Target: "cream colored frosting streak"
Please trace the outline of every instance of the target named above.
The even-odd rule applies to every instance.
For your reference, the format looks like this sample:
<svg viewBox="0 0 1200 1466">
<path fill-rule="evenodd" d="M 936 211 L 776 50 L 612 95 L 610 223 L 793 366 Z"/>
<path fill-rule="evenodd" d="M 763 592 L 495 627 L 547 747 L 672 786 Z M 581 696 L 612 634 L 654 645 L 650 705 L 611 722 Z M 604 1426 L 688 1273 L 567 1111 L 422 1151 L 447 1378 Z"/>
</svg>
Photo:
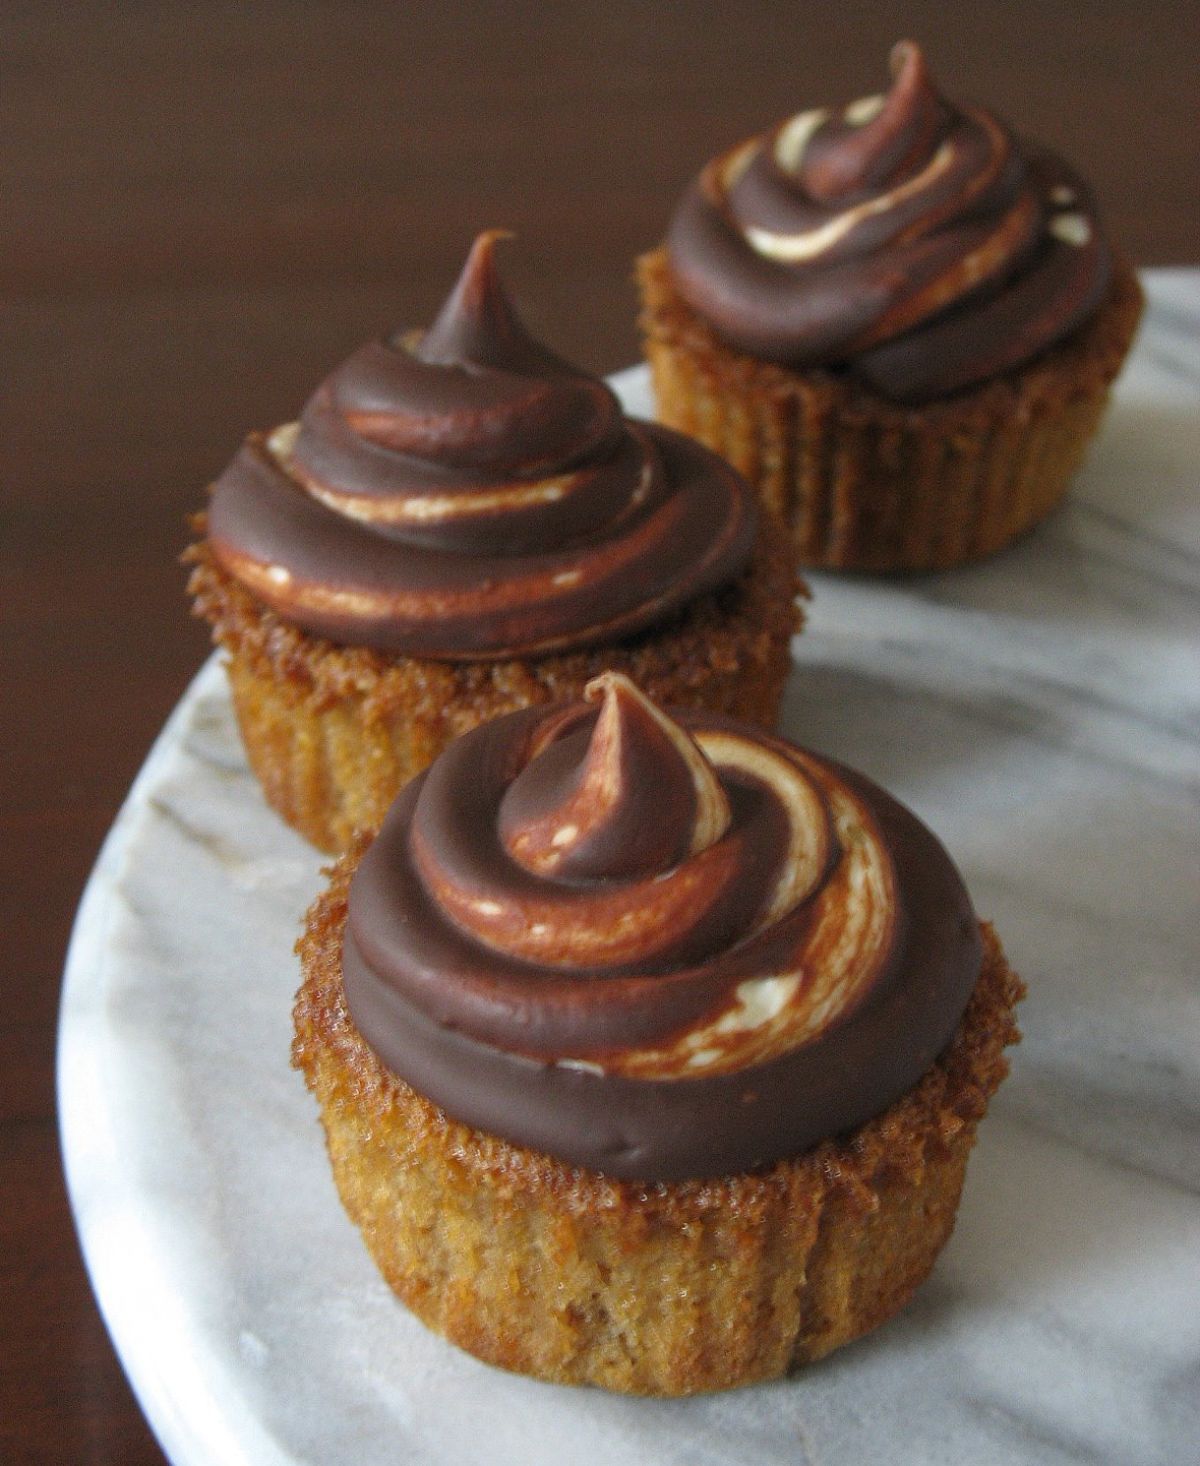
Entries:
<svg viewBox="0 0 1200 1466">
<path fill-rule="evenodd" d="M 479 728 L 460 740 L 403 793 L 353 877 L 343 957 L 347 999 L 355 1024 L 386 1064 L 452 1115 L 493 1133 L 614 1174 L 657 1176 L 708 1174 L 765 1162 L 861 1121 L 910 1085 L 950 1038 L 979 970 L 979 933 L 961 882 L 939 844 L 913 817 L 862 777 L 759 731 L 706 713 L 666 714 L 617 673 L 594 680 L 583 704 L 553 710 L 531 709 Z"/>
<path fill-rule="evenodd" d="M 604 674 L 575 707 L 519 712 L 468 733 L 403 792 L 352 879 L 343 959 L 347 1003 L 362 1036 L 392 1070 L 455 1117 L 508 1139 L 621 1177 L 704 1176 L 766 1163 L 867 1119 L 912 1084 L 949 1040 L 979 971 L 979 932 L 958 874 L 930 832 L 868 780 L 756 730 L 709 714 L 666 715 L 619 674 Z"/>
<path fill-rule="evenodd" d="M 949 104 L 936 89 L 919 48 L 905 41 L 892 52 L 893 83 L 886 96 L 865 98 L 839 111 L 819 109 L 798 114 L 767 134 L 739 145 L 708 165 L 683 201 L 671 225 L 668 243 L 678 289 L 735 347 L 788 365 L 847 364 L 889 395 L 914 400 L 951 391 L 1027 359 L 1087 318 L 1107 288 L 1111 265 L 1085 185 L 1057 157 L 1028 145 L 984 108 Z"/>
<path fill-rule="evenodd" d="M 213 488 L 208 537 L 219 563 L 283 618 L 333 640 L 434 657 L 487 658 L 557 650 L 622 636 L 662 620 L 697 595 L 735 577 L 748 560 L 756 519 L 750 494 L 730 468 L 695 444 L 655 425 L 627 420 L 607 385 L 570 367 L 527 335 L 512 308 L 494 267 L 495 232 L 478 239 L 457 286 L 431 329 L 366 344 L 322 383 L 296 422 L 248 442 Z"/>
</svg>

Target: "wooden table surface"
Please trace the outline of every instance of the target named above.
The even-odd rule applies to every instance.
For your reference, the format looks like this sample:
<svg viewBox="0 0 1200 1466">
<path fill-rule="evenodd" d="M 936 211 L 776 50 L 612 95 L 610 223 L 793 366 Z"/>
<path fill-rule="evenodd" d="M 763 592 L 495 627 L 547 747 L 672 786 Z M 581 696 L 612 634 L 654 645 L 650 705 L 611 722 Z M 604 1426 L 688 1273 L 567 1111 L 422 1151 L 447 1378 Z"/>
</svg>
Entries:
<svg viewBox="0 0 1200 1466">
<path fill-rule="evenodd" d="M 162 1459 L 111 1350 L 82 1267 L 62 1180 L 52 1087 L 59 978 L 74 908 L 99 845 L 154 735 L 209 647 L 183 601 L 185 518 L 248 429 L 284 421 L 326 371 L 369 335 L 429 319 L 478 228 L 503 224 L 518 233 L 503 262 L 528 319 L 560 352 L 602 372 L 636 359 L 631 260 L 659 237 L 674 197 L 711 153 L 797 108 L 879 89 L 890 42 L 907 33 L 923 41 L 948 92 L 987 102 L 1076 161 L 1093 180 L 1114 234 L 1139 264 L 1196 262 L 1195 6 L 1161 3 L 816 6 L 758 0 L 518 6 L 507 0 L 430 4 L 234 3 L 12 4 L 0 16 L 0 442 L 6 461 L 0 484 L 3 914 L 7 952 L 0 1034 L 0 1461 L 140 1463 Z"/>
</svg>

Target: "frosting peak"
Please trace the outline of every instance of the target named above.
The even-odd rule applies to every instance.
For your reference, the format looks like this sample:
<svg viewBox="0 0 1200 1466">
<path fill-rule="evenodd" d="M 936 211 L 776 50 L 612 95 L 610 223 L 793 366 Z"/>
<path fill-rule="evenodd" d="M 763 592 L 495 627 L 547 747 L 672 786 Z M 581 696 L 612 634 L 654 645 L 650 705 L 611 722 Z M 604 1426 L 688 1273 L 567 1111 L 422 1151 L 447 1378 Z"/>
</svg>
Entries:
<svg viewBox="0 0 1200 1466">
<path fill-rule="evenodd" d="M 511 231 L 496 229 L 481 232 L 473 244 L 459 278 L 431 327 L 424 333 L 403 333 L 398 342 L 409 341 L 412 354 L 434 365 L 494 368 L 525 373 L 558 373 L 578 377 L 582 375 L 529 335 L 516 313 L 497 268 L 495 258 L 497 243 L 513 238 Z"/>
<path fill-rule="evenodd" d="M 979 969 L 979 934 L 962 884 L 940 845 L 913 817 L 863 778 L 751 728 L 710 715 L 665 713 L 619 676 L 594 681 L 586 702 L 561 709 L 530 709 L 476 729 L 453 745 L 403 793 L 353 876 L 343 956 L 347 1000 L 356 1025 L 387 1065 L 452 1115 L 501 1136 L 614 1175 L 664 1179 L 745 1169 L 780 1158 L 870 1117 L 916 1080 L 952 1034 Z"/>
<path fill-rule="evenodd" d="M 893 82 L 887 96 L 864 98 L 844 109 L 839 118 L 828 117 L 814 133 L 801 158 L 801 182 L 813 197 L 827 203 L 847 195 L 879 190 L 906 172 L 916 158 L 926 155 L 947 121 L 947 109 L 937 92 L 920 46 L 906 40 L 894 45 L 889 61 Z"/>
<path fill-rule="evenodd" d="M 502 286 L 494 260 L 499 230 L 478 237 L 455 288 L 428 333 L 400 333 L 362 347 L 321 383 L 296 422 L 247 443 L 214 487 L 209 519 L 209 542 L 224 568 L 285 619 L 334 640 L 422 656 L 464 659 L 536 654 L 615 639 L 654 623 L 737 574 L 749 558 L 755 519 L 750 491 L 720 459 L 668 430 L 626 419 L 607 385 L 567 364 L 528 335 Z"/>
<path fill-rule="evenodd" d="M 805 111 L 713 160 L 685 196 L 670 226 L 667 247 L 680 293 L 733 347 L 793 367 L 824 365 L 852 370 L 886 395 L 908 402 L 946 394 L 1018 365 L 1068 333 L 1095 310 L 1108 286 L 1112 264 L 1085 187 L 1059 158 L 1029 145 L 984 108 L 950 103 L 939 93 L 918 45 L 902 41 L 891 53 L 892 86 L 886 95 L 863 98 L 844 108 Z M 1066 214 L 1082 221 L 1083 229 L 1061 227 Z"/>
<path fill-rule="evenodd" d="M 499 808 L 499 829 L 505 848 L 523 867 L 560 878 L 595 881 L 658 874 L 713 845 L 731 821 L 728 802 L 708 759 L 683 729 L 665 717 L 622 673 L 604 673 L 585 687 L 585 702 L 602 704 L 580 758 L 576 739 L 559 739 L 515 778 Z M 655 819 L 647 819 L 643 800 L 648 790 L 655 790 Z"/>
</svg>

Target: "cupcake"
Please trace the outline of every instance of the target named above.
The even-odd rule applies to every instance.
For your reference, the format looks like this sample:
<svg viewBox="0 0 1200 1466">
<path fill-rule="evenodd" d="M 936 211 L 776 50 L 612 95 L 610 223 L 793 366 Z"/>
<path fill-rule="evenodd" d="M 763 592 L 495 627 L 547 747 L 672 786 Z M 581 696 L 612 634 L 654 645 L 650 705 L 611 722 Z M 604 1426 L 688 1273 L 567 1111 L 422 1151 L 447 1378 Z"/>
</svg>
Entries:
<svg viewBox="0 0 1200 1466">
<path fill-rule="evenodd" d="M 1098 422 L 1141 315 L 1142 295 L 1134 273 L 1106 242 L 1088 187 L 1059 157 L 1019 136 L 984 108 L 950 103 L 936 90 L 918 46 L 903 42 L 892 51 L 892 89 L 844 108 L 803 112 L 711 161 L 686 193 L 672 220 L 665 246 L 639 260 L 643 331 L 661 419 L 718 450 L 757 486 L 765 503 L 791 526 L 802 565 L 883 572 L 948 567 L 991 554 L 1043 518 L 1062 498 Z"/>
<path fill-rule="evenodd" d="M 454 737 L 502 712 L 577 696 L 596 673 L 615 667 L 659 698 L 773 722 L 797 623 L 794 570 L 777 534 L 758 535 L 755 495 L 722 459 L 668 428 L 625 418 L 612 391 L 533 341 L 517 318 L 495 270 L 495 232 L 477 239 L 459 282 L 431 329 L 365 345 L 323 382 L 295 422 L 249 438 L 213 488 L 191 559 L 194 605 L 226 652 L 234 705 L 250 762 L 275 810 L 320 849 L 341 851 L 356 828 L 374 829 L 399 789 Z"/>
<path fill-rule="evenodd" d="M 360 837 L 307 915 L 292 1057 L 318 1100 L 338 1192 L 389 1285 L 428 1326 L 489 1363 L 554 1381 L 675 1396 L 773 1378 L 876 1327 L 902 1306 L 929 1271 L 951 1230 L 976 1127 L 1007 1069 L 1002 1049 L 1017 1038 L 1012 1010 L 1022 991 L 990 929 L 978 923 L 958 873 L 938 841 L 911 813 L 862 776 L 717 713 L 660 710 L 619 673 L 590 682 L 580 703 L 520 711 L 467 733 L 403 791 L 372 844 Z"/>
</svg>

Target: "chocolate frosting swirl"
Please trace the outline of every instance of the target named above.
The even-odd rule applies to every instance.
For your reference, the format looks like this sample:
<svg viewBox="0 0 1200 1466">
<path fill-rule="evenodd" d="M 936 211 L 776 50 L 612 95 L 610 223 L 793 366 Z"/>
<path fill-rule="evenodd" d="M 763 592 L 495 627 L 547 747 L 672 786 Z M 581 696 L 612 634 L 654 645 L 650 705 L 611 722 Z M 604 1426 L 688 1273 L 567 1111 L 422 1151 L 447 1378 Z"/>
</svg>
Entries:
<svg viewBox="0 0 1200 1466">
<path fill-rule="evenodd" d="M 249 440 L 214 487 L 208 522 L 209 541 L 220 564 L 286 620 L 337 641 L 433 658 L 497 658 L 584 646 L 641 630 L 736 575 L 749 559 L 755 515 L 749 490 L 721 460 L 676 433 L 625 417 L 607 385 L 572 368 L 530 337 L 517 318 L 495 270 L 496 231 L 479 236 L 453 293 L 430 330 L 366 344 L 332 374 L 308 401 L 299 422 Z"/>
<path fill-rule="evenodd" d="M 937 840 L 914 816 L 861 776 L 742 724 L 699 712 L 667 717 L 620 674 L 606 673 L 589 685 L 583 705 L 517 712 L 467 734 L 403 792 L 352 878 L 343 954 L 346 997 L 355 1025 L 386 1065 L 458 1120 L 517 1143 L 616 1177 L 663 1180 L 743 1171 L 791 1155 L 871 1117 L 911 1086 L 952 1036 L 980 969 L 979 930 L 960 878 Z"/>
<path fill-rule="evenodd" d="M 952 392 L 1018 366 L 1069 333 L 1095 311 L 1110 285 L 1112 261 L 1085 184 L 1057 157 L 1025 142 L 983 108 L 950 105 L 936 90 L 919 47 L 903 41 L 892 52 L 893 85 L 886 96 L 861 99 L 839 112 L 822 109 L 802 113 L 710 162 L 685 196 L 670 226 L 667 247 L 680 294 L 732 345 L 755 356 L 792 367 L 847 366 L 883 394 L 902 401 L 920 401 Z"/>
</svg>

